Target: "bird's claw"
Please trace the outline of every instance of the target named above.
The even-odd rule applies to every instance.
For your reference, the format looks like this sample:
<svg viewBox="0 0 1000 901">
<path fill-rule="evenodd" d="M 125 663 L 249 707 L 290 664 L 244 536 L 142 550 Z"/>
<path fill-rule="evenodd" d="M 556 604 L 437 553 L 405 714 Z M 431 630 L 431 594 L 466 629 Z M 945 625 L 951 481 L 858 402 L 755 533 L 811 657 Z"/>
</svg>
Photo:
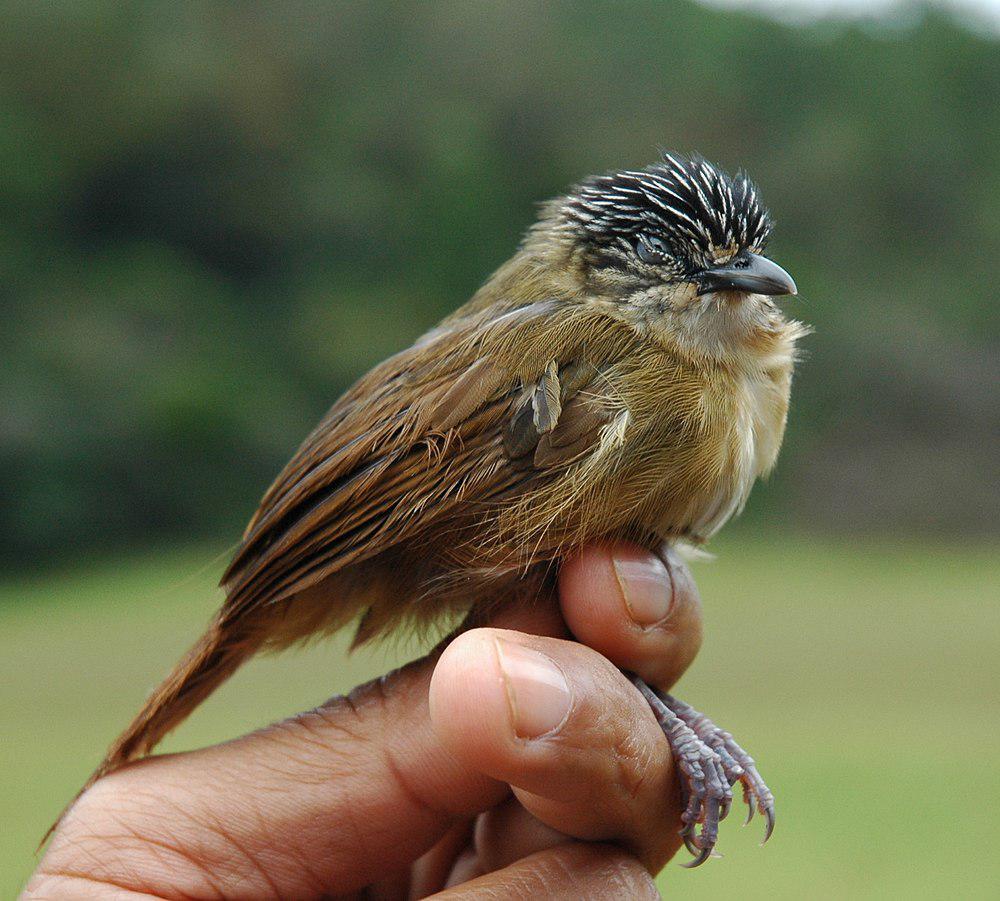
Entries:
<svg viewBox="0 0 1000 901">
<path fill-rule="evenodd" d="M 686 807 L 682 816 L 683 828 L 679 831 L 686 847 L 695 859 L 683 865 L 688 868 L 700 866 L 713 856 L 720 856 L 715 850 L 719 823 L 729 814 L 732 804 L 732 788 L 737 782 L 741 784 L 743 797 L 748 809 L 745 825 L 751 822 L 757 811 L 765 817 L 765 832 L 762 844 L 766 843 L 773 833 L 775 823 L 774 798 L 756 768 L 754 760 L 724 731 L 689 706 L 668 695 L 657 693 L 636 678 L 635 683 L 649 703 L 671 745 L 680 775 Z"/>
<path fill-rule="evenodd" d="M 694 837 L 694 831 L 693 826 L 685 825 L 679 832 L 689 853 L 696 857 L 700 855 L 702 849 L 696 844 Z"/>
<path fill-rule="evenodd" d="M 763 812 L 766 820 L 766 825 L 765 834 L 761 844 L 762 846 L 767 843 L 773 833 L 775 822 L 775 816 L 773 804 L 766 806 Z"/>
<path fill-rule="evenodd" d="M 692 851 L 696 856 L 691 860 L 681 864 L 682 867 L 690 869 L 697 868 L 707 861 L 710 857 L 715 856 L 712 848 L 705 848 L 698 852 Z"/>
</svg>

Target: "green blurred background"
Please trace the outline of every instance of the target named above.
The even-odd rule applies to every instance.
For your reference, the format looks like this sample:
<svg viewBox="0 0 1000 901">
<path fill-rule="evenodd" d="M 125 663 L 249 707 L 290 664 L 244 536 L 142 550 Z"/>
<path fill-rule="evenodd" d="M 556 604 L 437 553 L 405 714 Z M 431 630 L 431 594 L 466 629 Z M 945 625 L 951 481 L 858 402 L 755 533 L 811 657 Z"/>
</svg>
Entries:
<svg viewBox="0 0 1000 901">
<path fill-rule="evenodd" d="M 178 3 L 4 3 L 0 45 L 0 577 L 0 897 L 14 892 L 32 866 L 35 841 L 145 694 L 197 632 L 217 602 L 213 578 L 268 481 L 339 392 L 370 365 L 403 346 L 464 299 L 513 249 L 539 202 L 591 172 L 652 161 L 658 147 L 690 151 L 753 174 L 778 223 L 771 250 L 801 286 L 791 312 L 816 326 L 798 380 L 780 469 L 697 572 L 707 606 L 708 640 L 682 692 L 746 739 L 780 798 L 779 832 L 765 851 L 732 825 L 722 833 L 724 860 L 691 874 L 669 867 L 664 892 L 711 898 L 731 889 L 746 897 L 996 897 L 1000 827 L 989 811 L 1000 755 L 995 685 L 1000 677 L 997 261 L 1000 255 L 1000 32 L 926 7 L 856 23 L 831 19 L 796 25 L 688 2 Z M 170 741 L 172 749 L 218 739 L 320 701 L 417 650 L 399 647 L 347 661 L 339 643 L 250 666 Z"/>
</svg>

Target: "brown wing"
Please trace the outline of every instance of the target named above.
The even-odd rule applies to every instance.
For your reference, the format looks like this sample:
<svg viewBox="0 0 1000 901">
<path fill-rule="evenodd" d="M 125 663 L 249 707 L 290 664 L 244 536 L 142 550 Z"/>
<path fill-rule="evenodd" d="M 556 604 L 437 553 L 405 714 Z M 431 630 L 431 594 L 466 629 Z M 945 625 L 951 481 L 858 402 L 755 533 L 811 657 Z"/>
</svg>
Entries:
<svg viewBox="0 0 1000 901">
<path fill-rule="evenodd" d="M 304 590 L 349 565 L 358 563 L 414 538 L 434 522 L 454 514 L 459 507 L 517 493 L 547 481 L 594 445 L 608 419 L 607 409 L 580 392 L 599 370 L 596 363 L 583 359 L 583 337 L 594 330 L 577 315 L 553 323 L 551 304 L 535 304 L 499 315 L 460 322 L 375 368 L 343 397 L 304 444 L 267 493 L 224 580 L 228 595 L 225 614 L 240 617 L 250 608 L 280 601 Z"/>
<path fill-rule="evenodd" d="M 504 497 L 521 504 L 532 499 L 523 489 L 535 485 L 554 489 L 562 483 L 556 476 L 603 442 L 610 411 L 597 392 L 580 389 L 600 376 L 600 363 L 587 356 L 588 339 L 599 343 L 608 355 L 621 354 L 635 338 L 607 316 L 588 316 L 587 309 L 544 302 L 516 308 L 480 309 L 453 317 L 413 347 L 373 370 L 344 395 L 300 449 L 267 493 L 223 579 L 228 598 L 205 633 L 158 688 L 111 747 L 87 784 L 150 750 L 258 649 L 280 647 L 345 622 L 367 605 L 365 599 L 351 594 L 278 604 L 331 576 L 355 574 L 354 583 L 365 582 L 364 563 L 404 543 L 415 554 L 422 529 L 476 502 Z M 361 641 L 386 631 L 399 596 L 382 596 L 383 611 L 375 616 L 370 606 L 355 640 Z"/>
</svg>

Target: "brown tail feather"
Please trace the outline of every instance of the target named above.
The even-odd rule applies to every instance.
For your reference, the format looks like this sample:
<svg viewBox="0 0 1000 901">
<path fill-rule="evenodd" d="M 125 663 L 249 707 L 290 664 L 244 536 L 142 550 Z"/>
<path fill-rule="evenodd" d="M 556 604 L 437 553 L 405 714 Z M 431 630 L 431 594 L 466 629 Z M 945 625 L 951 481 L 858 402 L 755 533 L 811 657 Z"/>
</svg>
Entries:
<svg viewBox="0 0 1000 901">
<path fill-rule="evenodd" d="M 183 722 L 207 697 L 233 674 L 243 662 L 257 650 L 260 641 L 232 635 L 233 629 L 215 621 L 152 694 L 138 714 L 111 746 L 100 764 L 44 836 L 39 847 L 48 839 L 77 798 L 98 780 L 129 762 L 150 752 L 172 730 Z"/>
</svg>

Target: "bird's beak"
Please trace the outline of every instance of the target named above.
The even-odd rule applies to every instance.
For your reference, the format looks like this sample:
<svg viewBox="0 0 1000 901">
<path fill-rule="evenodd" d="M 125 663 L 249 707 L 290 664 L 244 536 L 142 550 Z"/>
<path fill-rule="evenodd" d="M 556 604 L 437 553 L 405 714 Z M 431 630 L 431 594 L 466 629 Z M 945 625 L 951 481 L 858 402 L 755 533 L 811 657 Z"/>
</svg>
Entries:
<svg viewBox="0 0 1000 901">
<path fill-rule="evenodd" d="M 698 277 L 698 295 L 722 291 L 737 291 L 768 295 L 797 295 L 797 289 L 792 277 L 781 267 L 765 257 L 750 253 L 745 253 L 732 260 L 727 264 L 705 270 Z"/>
</svg>

